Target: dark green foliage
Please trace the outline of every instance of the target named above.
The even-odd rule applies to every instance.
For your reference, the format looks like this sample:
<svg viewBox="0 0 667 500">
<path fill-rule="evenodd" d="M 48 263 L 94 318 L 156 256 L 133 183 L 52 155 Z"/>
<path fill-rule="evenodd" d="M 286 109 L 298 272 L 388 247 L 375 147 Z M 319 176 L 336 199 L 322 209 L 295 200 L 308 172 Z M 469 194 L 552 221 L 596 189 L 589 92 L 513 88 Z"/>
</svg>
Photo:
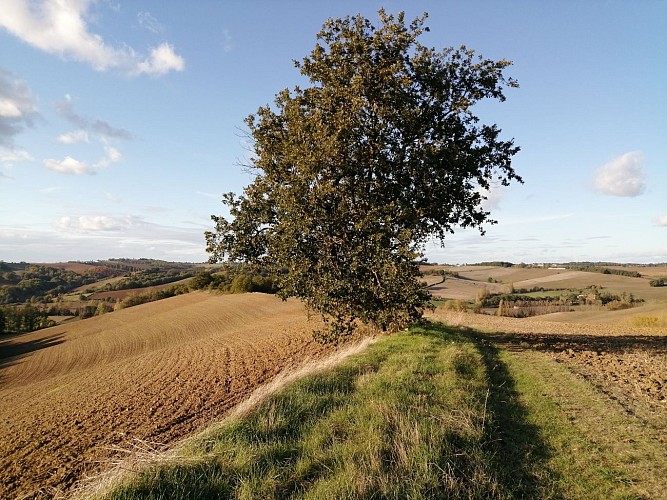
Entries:
<svg viewBox="0 0 667 500">
<path fill-rule="evenodd" d="M 26 302 L 33 297 L 46 300 L 50 300 L 61 294 L 70 292 L 76 288 L 84 285 L 91 284 L 101 279 L 117 275 L 119 273 L 102 265 L 97 265 L 82 273 L 78 273 L 65 269 L 45 265 L 23 264 L 11 264 L 13 271 L 4 272 L 0 277 L 0 304 L 5 304 Z"/>
<path fill-rule="evenodd" d="M 146 303 L 164 299 L 187 293 L 190 291 L 187 285 L 175 285 L 168 288 L 145 293 L 131 295 L 122 300 L 119 304 L 118 308 L 127 308 Z M 93 305 L 93 316 L 95 313 L 96 309 Z"/>
<path fill-rule="evenodd" d="M 275 277 L 271 276 L 264 270 L 241 270 L 231 267 L 229 267 L 220 272 L 214 273 L 210 271 L 204 271 L 197 274 L 189 283 L 190 288 L 196 290 L 204 289 L 228 293 L 238 293 L 257 292 L 273 294 L 277 291 Z"/>
<path fill-rule="evenodd" d="M 0 307 L 0 334 L 17 333 L 25 333 L 56 325 L 55 322 L 48 319 L 48 313 L 29 305 L 24 307 Z"/>
<path fill-rule="evenodd" d="M 247 263 L 275 274 L 281 297 L 298 297 L 311 309 L 319 311 L 332 326 L 322 337 L 333 341 L 351 332 L 357 319 L 386 330 L 394 330 L 420 317 L 430 298 L 418 278 L 425 242 L 433 238 L 441 241 L 457 227 L 479 227 L 492 222 L 480 204 L 492 183 L 508 185 L 511 180 L 521 181 L 511 166 L 511 157 L 520 150 L 510 141 L 502 141 L 497 125 L 482 125 L 472 111 L 472 105 L 485 98 L 504 100 L 503 88 L 518 86 L 502 72 L 511 62 L 485 60 L 464 47 L 436 51 L 416 41 L 425 30 L 424 17 L 406 25 L 402 13 L 395 17 L 380 10 L 381 26 L 377 28 L 361 16 L 328 20 L 312 53 L 296 65 L 312 86 L 278 92 L 274 108 L 264 106 L 247 119 L 255 150 L 249 167 L 257 176 L 240 197 L 230 193 L 223 196 L 231 218 L 213 216 L 215 231 L 206 233 L 211 262 Z"/>
<path fill-rule="evenodd" d="M 514 266 L 514 264 L 510 262 L 502 261 L 490 261 L 488 262 L 482 262 L 471 264 L 469 265 L 478 266 L 490 266 L 501 267 L 505 267 L 509 268 Z"/>
<path fill-rule="evenodd" d="M 82 285 L 94 282 L 97 278 L 92 275 L 81 275 L 67 270 L 44 266 L 30 265 L 20 274 L 11 272 L 4 275 L 5 285 L 0 286 L 0 304 L 5 304 L 23 302 L 34 296 L 54 296 L 71 290 Z"/>
<path fill-rule="evenodd" d="M 660 287 L 667 286 L 667 279 L 665 278 L 662 278 L 658 279 L 650 280 L 649 285 L 652 287 Z"/>
<path fill-rule="evenodd" d="M 105 290 L 124 290 L 154 286 L 165 284 L 189 278 L 195 275 L 195 271 L 192 269 L 184 270 L 155 267 L 153 268 L 132 272 L 129 276 L 115 283 L 105 286 Z"/>
<path fill-rule="evenodd" d="M 596 272 L 604 274 L 609 274 L 639 278 L 643 276 L 639 272 L 620 269 L 612 269 L 603 265 L 594 263 L 568 263 L 562 265 L 569 269 L 590 272 Z M 609 265 L 616 265 L 612 263 Z"/>
</svg>

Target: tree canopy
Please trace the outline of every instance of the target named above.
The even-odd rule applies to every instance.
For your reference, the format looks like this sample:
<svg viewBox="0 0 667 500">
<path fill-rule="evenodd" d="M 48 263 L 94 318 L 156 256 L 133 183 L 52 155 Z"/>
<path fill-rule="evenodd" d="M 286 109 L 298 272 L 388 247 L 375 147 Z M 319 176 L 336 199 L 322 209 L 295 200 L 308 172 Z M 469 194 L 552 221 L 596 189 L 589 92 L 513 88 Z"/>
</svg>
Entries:
<svg viewBox="0 0 667 500">
<path fill-rule="evenodd" d="M 319 334 L 332 341 L 352 331 L 357 319 L 390 331 L 419 318 L 430 299 L 421 282 L 418 263 L 429 239 L 443 240 L 458 227 L 478 227 L 483 234 L 483 224 L 494 222 L 482 206 L 485 192 L 493 185 L 522 180 L 511 167 L 511 159 L 519 150 L 512 140 L 501 140 L 498 126 L 483 124 L 471 108 L 482 99 L 505 100 L 504 88 L 519 86 L 502 73 L 512 62 L 486 60 L 465 47 L 437 50 L 421 45 L 417 40 L 426 30 L 426 14 L 407 25 L 402 12 L 395 16 L 380 10 L 378 28 L 361 15 L 327 21 L 318 35 L 318 42 L 309 56 L 294 64 L 311 83 L 307 88 L 284 89 L 276 95 L 274 106 L 263 106 L 246 120 L 255 150 L 248 166 L 256 176 L 240 196 L 227 193 L 222 197 L 230 216 L 212 216 L 216 230 L 206 233 L 209 260 L 260 266 L 275 273 L 282 298 L 299 297 L 308 308 L 321 313 L 330 326 Z"/>
</svg>

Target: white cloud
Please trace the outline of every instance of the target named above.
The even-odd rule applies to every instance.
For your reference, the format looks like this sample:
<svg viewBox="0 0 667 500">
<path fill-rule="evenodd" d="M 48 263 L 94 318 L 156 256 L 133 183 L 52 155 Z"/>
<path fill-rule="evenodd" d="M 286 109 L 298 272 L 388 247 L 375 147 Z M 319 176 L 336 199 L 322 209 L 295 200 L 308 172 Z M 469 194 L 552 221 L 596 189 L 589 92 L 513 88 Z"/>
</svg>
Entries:
<svg viewBox="0 0 667 500">
<path fill-rule="evenodd" d="M 44 164 L 47 168 L 56 172 L 64 174 L 85 175 L 90 175 L 94 174 L 99 170 L 107 168 L 113 163 L 119 161 L 122 157 L 121 153 L 114 147 L 104 144 L 105 156 L 95 163 L 91 165 L 85 162 L 77 160 L 68 155 L 64 160 L 60 161 L 52 159 L 45 159 Z"/>
<path fill-rule="evenodd" d="M 105 151 L 107 155 L 108 160 L 112 162 L 116 162 L 120 160 L 122 156 L 120 152 L 115 148 L 111 146 L 107 145 L 105 145 Z"/>
<path fill-rule="evenodd" d="M 88 10 L 95 0 L 3 0 L 0 12 L 0 26 L 27 43 L 45 52 L 58 55 L 65 59 L 71 59 L 89 64 L 96 70 L 120 69 L 131 74 L 146 73 L 140 67 L 144 58 L 129 47 L 116 48 L 107 44 L 100 35 L 90 32 L 87 24 Z M 164 74 L 172 70 L 181 71 L 184 66 L 182 57 L 172 54 L 180 60 L 180 65 L 161 66 L 161 72 L 151 72 L 150 74 Z"/>
<path fill-rule="evenodd" d="M 491 211 L 499 208 L 501 202 L 504 196 L 504 189 L 501 187 L 496 187 L 492 186 L 488 190 L 484 188 L 478 186 L 477 190 L 482 197 L 486 198 L 481 202 L 482 208 L 486 211 Z"/>
<path fill-rule="evenodd" d="M 150 57 L 141 62 L 136 65 L 136 72 L 152 75 L 163 75 L 173 70 L 182 71 L 185 66 L 185 62 L 183 58 L 175 53 L 172 46 L 166 43 L 163 43 L 157 47 L 151 50 Z"/>
<path fill-rule="evenodd" d="M 106 156 L 98 161 L 94 166 L 97 169 L 101 169 L 109 167 L 113 163 L 119 161 L 122 157 L 121 153 L 115 148 L 105 144 L 104 148 Z"/>
<path fill-rule="evenodd" d="M 64 160 L 60 161 L 52 159 L 46 159 L 43 161 L 45 166 L 49 169 L 61 174 L 86 175 L 95 174 L 94 169 L 86 163 L 75 159 L 67 155 Z"/>
<path fill-rule="evenodd" d="M 663 216 L 658 218 L 656 222 L 657 225 L 660 226 L 667 227 L 667 215 L 665 215 Z"/>
<path fill-rule="evenodd" d="M 122 231 L 142 222 L 135 217 L 126 216 L 85 215 L 87 216 L 73 217 L 66 216 L 60 218 L 54 222 L 55 229 L 62 231 L 88 233 L 93 232 L 103 232 Z"/>
<path fill-rule="evenodd" d="M 34 159 L 28 152 L 24 150 L 14 149 L 11 150 L 0 147 L 0 163 L 2 163 L 11 166 L 16 162 L 27 161 L 34 161 Z"/>
<path fill-rule="evenodd" d="M 89 141 L 88 133 L 84 130 L 78 130 L 69 133 L 65 133 L 58 136 L 56 140 L 63 144 L 74 144 L 83 142 L 88 143 Z"/>
<path fill-rule="evenodd" d="M 645 160 L 641 152 L 635 151 L 623 154 L 600 167 L 595 173 L 594 183 L 596 191 L 606 194 L 615 196 L 632 197 L 640 195 L 644 192 L 646 187 L 644 167 Z"/>
<path fill-rule="evenodd" d="M 30 90 L 25 83 L 9 72 L 0 67 L 0 146 L 9 149 L 14 149 L 14 137 L 24 130 L 26 127 L 31 126 L 35 117 L 38 116 L 36 102 Z"/>
</svg>

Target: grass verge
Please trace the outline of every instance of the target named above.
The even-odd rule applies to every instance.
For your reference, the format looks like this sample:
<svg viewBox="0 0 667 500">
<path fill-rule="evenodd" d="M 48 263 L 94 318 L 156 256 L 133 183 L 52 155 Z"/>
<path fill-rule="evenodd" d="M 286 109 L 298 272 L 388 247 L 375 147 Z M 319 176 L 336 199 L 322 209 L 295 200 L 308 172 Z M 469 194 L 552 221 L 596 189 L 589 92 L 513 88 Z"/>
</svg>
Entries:
<svg viewBox="0 0 667 500">
<path fill-rule="evenodd" d="M 329 371 L 303 378 L 263 402 L 252 412 L 192 441 L 173 462 L 149 467 L 104 496 L 108 499 L 269 498 L 582 498 L 632 498 L 624 475 L 609 463 L 596 460 L 594 447 L 572 426 L 543 380 L 517 365 L 516 360 L 481 336 L 463 329 L 431 324 L 379 340 L 364 353 Z"/>
</svg>

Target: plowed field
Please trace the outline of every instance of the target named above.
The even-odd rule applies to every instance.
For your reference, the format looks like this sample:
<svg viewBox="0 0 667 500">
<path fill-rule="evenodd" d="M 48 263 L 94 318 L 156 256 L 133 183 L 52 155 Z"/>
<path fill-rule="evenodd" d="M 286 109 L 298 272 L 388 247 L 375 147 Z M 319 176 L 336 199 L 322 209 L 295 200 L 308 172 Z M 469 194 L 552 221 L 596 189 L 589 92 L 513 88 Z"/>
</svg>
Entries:
<svg viewBox="0 0 667 500">
<path fill-rule="evenodd" d="M 283 302 L 272 296 L 257 294 L 215 296 L 204 293 L 193 293 L 112 313 L 104 316 L 15 337 L 0 343 L 0 498 L 52 497 L 70 491 L 76 482 L 87 475 L 97 473 L 139 442 L 171 443 L 218 419 L 260 385 L 284 370 L 325 354 L 326 349 L 312 340 L 312 330 L 319 324 L 308 321 L 303 307 L 297 302 Z"/>
</svg>

